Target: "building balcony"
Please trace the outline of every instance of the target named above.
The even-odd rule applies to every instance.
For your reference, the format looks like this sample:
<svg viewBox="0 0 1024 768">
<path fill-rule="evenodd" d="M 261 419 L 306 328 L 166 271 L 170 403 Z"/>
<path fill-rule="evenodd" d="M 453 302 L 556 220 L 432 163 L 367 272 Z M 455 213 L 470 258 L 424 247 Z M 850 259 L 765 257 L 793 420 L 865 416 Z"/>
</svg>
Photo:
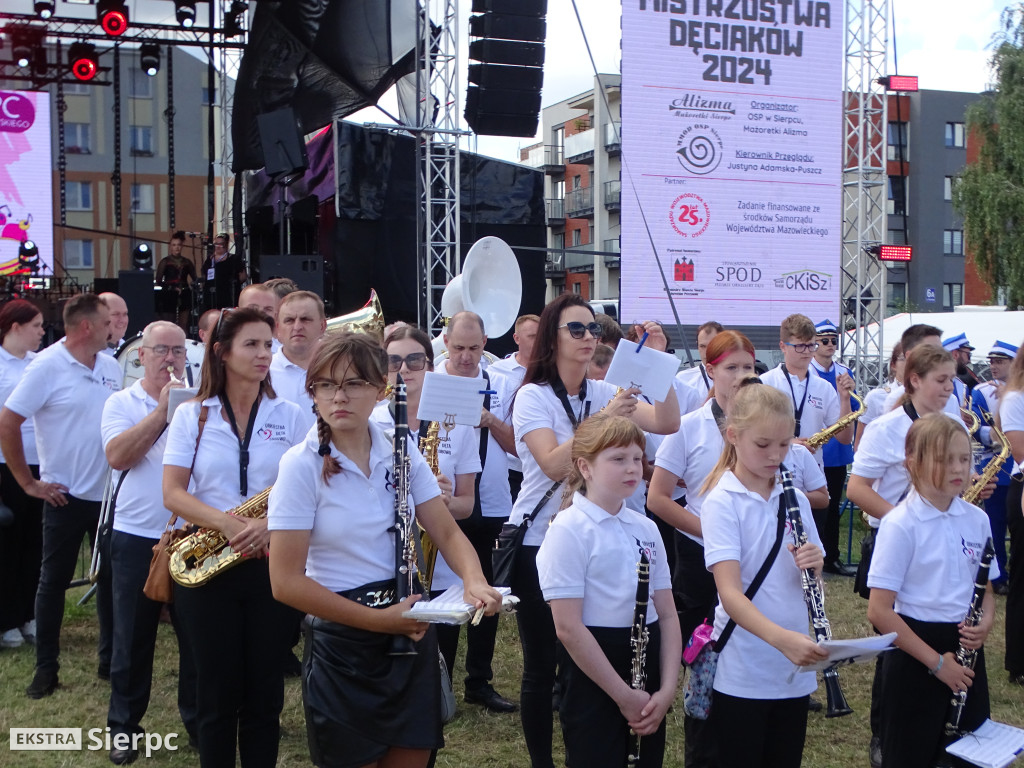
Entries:
<svg viewBox="0 0 1024 768">
<path fill-rule="evenodd" d="M 548 254 L 545 263 L 545 276 L 548 277 L 559 274 L 563 274 L 565 270 L 564 263 L 565 254 L 561 252 Z"/>
<path fill-rule="evenodd" d="M 564 147 L 565 163 L 593 163 L 595 147 L 595 130 L 592 128 L 583 132 L 566 137 Z"/>
<path fill-rule="evenodd" d="M 610 155 L 616 156 L 621 154 L 621 122 L 616 121 L 604 124 L 604 144 L 606 152 Z"/>
<path fill-rule="evenodd" d="M 569 218 L 592 218 L 594 214 L 593 187 L 581 187 L 567 192 L 565 199 L 565 215 Z"/>
<path fill-rule="evenodd" d="M 621 180 L 616 179 L 604 182 L 604 206 L 607 211 L 619 211 L 621 208 Z"/>
<path fill-rule="evenodd" d="M 555 198 L 553 199 L 547 199 L 545 202 L 547 224 L 550 225 L 564 224 L 565 217 L 565 201 L 561 198 Z"/>
<path fill-rule="evenodd" d="M 590 244 L 571 247 L 564 254 L 564 261 L 565 271 L 570 272 L 593 272 L 594 266 L 594 246 Z"/>
<path fill-rule="evenodd" d="M 604 264 L 606 268 L 613 269 L 619 269 L 621 260 L 620 253 L 620 238 L 604 239 L 602 249 L 605 253 L 604 257 Z"/>
<path fill-rule="evenodd" d="M 563 147 L 554 145 L 538 145 L 529 149 L 527 156 L 522 164 L 539 169 L 550 175 L 561 176 L 565 173 Z"/>
</svg>

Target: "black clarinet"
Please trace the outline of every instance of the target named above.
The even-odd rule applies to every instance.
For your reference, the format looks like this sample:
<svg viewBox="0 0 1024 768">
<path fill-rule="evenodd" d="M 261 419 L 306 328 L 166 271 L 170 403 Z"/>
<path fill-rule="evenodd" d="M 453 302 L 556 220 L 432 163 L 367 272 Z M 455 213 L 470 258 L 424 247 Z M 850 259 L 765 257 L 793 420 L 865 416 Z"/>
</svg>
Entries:
<svg viewBox="0 0 1024 768">
<path fill-rule="evenodd" d="M 409 430 L 407 414 L 407 398 L 406 387 L 400 375 L 396 375 L 394 391 L 395 425 L 393 451 L 393 484 L 395 491 L 394 509 L 395 513 L 395 583 L 396 601 L 400 602 L 412 594 L 416 557 L 414 535 L 414 518 L 408 502 L 410 479 L 410 459 L 408 453 L 408 442 Z M 414 641 L 406 635 L 393 635 L 389 654 L 393 656 L 413 655 L 417 653 Z"/>
<path fill-rule="evenodd" d="M 991 563 L 995 553 L 992 539 L 988 538 L 984 546 L 971 600 L 964 622 L 965 626 L 973 627 L 979 624 L 983 615 L 983 601 L 987 588 Z M 949 705 L 945 727 L 945 735 L 950 743 L 964 735 L 959 726 L 968 693 L 964 690 L 953 694 Z M 955 655 L 957 661 L 961 666 L 974 670 L 979 650 L 966 648 L 960 643 Z"/>
<path fill-rule="evenodd" d="M 816 641 L 831 640 L 832 635 L 830 624 L 824 609 L 824 597 L 813 568 L 801 570 L 802 587 Z M 797 548 L 807 543 L 807 536 L 802 524 L 799 505 L 791 473 L 784 465 L 780 465 L 780 473 L 787 509 L 787 515 L 791 524 L 794 542 Z M 849 706 L 841 689 L 838 672 L 834 664 L 823 671 L 823 677 L 827 698 L 826 718 L 832 718 L 848 715 L 853 711 Z"/>
<path fill-rule="evenodd" d="M 630 685 L 635 690 L 644 690 L 646 682 L 646 651 L 649 640 L 649 632 L 647 626 L 647 612 L 649 597 L 650 563 L 646 553 L 642 552 L 637 568 L 638 577 L 633 622 L 631 626 L 630 644 L 633 652 Z M 628 768 L 635 768 L 639 767 L 641 736 L 631 730 L 626 764 Z"/>
</svg>

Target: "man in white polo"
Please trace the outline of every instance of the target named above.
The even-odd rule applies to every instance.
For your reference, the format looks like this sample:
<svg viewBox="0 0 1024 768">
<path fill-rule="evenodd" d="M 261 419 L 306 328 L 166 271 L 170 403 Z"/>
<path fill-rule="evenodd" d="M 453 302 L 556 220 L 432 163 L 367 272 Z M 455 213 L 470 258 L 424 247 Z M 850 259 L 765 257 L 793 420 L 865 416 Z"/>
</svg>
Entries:
<svg viewBox="0 0 1024 768">
<path fill-rule="evenodd" d="M 123 374 L 115 359 L 103 353 L 111 330 L 110 310 L 95 294 L 80 294 L 69 299 L 63 311 L 66 338 L 43 351 L 32 361 L 0 413 L 0 444 L 9 469 L 27 494 L 44 500 L 42 565 L 36 600 L 37 639 L 35 676 L 25 693 L 32 699 L 50 695 L 58 685 L 60 638 L 65 591 L 73 577 L 83 536 L 94 537 L 99 517 L 107 467 L 101 441 L 100 424 L 104 404 L 111 394 L 120 389 Z M 97 593 L 97 611 L 100 625 L 98 677 L 109 679 L 111 645 L 110 579 L 101 579 Z M 26 418 L 34 418 L 40 465 L 40 480 L 32 477 L 25 459 L 20 427 Z"/>
<path fill-rule="evenodd" d="M 307 369 L 326 330 L 326 318 L 322 299 L 314 293 L 307 291 L 294 291 L 283 297 L 278 308 L 277 336 L 282 346 L 273 356 L 270 368 L 272 385 L 279 396 L 298 405 L 302 411 L 307 429 L 317 421 L 312 410 L 313 402 L 306 388 Z"/>
<path fill-rule="evenodd" d="M 517 318 L 513 338 L 518 347 L 518 351 L 488 366 L 489 373 L 501 373 L 508 381 L 508 390 L 514 393 L 521 385 L 525 375 L 526 367 L 530 361 L 539 327 L 539 315 L 527 314 Z M 517 497 L 523 480 L 522 465 L 521 461 L 515 453 L 508 453 L 510 490 L 513 503 Z M 512 419 L 508 414 L 501 414 L 502 418 Z M 505 402 L 504 407 L 508 410 L 510 403 Z"/>
<path fill-rule="evenodd" d="M 105 292 L 98 295 L 109 308 L 111 323 L 110 334 L 105 352 L 112 355 L 122 345 L 129 323 L 129 314 L 126 302 L 118 294 L 111 292 Z"/>
</svg>

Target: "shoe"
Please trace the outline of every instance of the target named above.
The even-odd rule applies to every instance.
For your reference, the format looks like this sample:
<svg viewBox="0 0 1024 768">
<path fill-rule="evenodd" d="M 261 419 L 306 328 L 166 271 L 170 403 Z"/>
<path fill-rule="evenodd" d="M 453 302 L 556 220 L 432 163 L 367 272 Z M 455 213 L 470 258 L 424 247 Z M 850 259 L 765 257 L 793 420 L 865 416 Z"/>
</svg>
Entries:
<svg viewBox="0 0 1024 768">
<path fill-rule="evenodd" d="M 116 765 L 127 765 L 133 763 L 139 756 L 139 751 L 131 749 L 112 749 L 109 754 L 109 758 L 110 762 Z"/>
<path fill-rule="evenodd" d="M 823 566 L 824 573 L 848 577 L 852 577 L 856 576 L 856 568 L 844 564 L 838 560 L 827 563 Z"/>
<path fill-rule="evenodd" d="M 882 764 L 882 754 L 880 738 L 879 736 L 872 736 L 869 745 L 869 757 L 871 768 L 881 768 Z"/>
<path fill-rule="evenodd" d="M 518 705 L 508 700 L 495 691 L 493 687 L 489 685 L 485 685 L 479 689 L 465 692 L 464 700 L 468 703 L 480 704 L 486 709 L 492 712 L 499 713 L 510 713 L 518 711 Z"/>
<path fill-rule="evenodd" d="M 1009 587 L 1007 581 L 998 581 L 993 583 L 993 592 L 997 595 L 1006 596 L 1009 592 Z"/>
<path fill-rule="evenodd" d="M 1009 675 L 1009 683 L 1024 686 L 1024 673 L 1015 673 L 1011 672 Z"/>
<path fill-rule="evenodd" d="M 37 669 L 31 684 L 25 689 L 26 696 L 32 699 L 41 699 L 52 694 L 58 686 L 58 677 L 56 672 L 45 671 Z"/>
<path fill-rule="evenodd" d="M 24 638 L 21 632 L 18 628 L 13 628 L 4 632 L 0 637 L 0 647 L 5 648 L 17 648 L 23 645 L 24 641 Z"/>
<path fill-rule="evenodd" d="M 820 701 L 819 701 L 813 697 L 809 697 L 808 702 L 808 711 L 815 713 L 822 711 L 823 707 Z"/>
<path fill-rule="evenodd" d="M 99 664 L 97 671 L 97 677 L 102 680 L 110 682 L 110 669 L 109 665 Z"/>
<path fill-rule="evenodd" d="M 35 646 L 36 638 L 36 621 L 33 619 L 23 625 L 22 626 L 20 631 L 25 641 Z"/>
</svg>

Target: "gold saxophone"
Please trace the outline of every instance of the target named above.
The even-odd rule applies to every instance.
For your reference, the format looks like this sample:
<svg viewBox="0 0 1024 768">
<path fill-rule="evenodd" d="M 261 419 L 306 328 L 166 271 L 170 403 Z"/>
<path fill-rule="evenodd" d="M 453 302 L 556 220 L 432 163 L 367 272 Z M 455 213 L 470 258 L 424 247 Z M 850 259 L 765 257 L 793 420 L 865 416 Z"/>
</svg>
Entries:
<svg viewBox="0 0 1024 768">
<path fill-rule="evenodd" d="M 997 475 L 1011 452 L 1010 442 L 1006 436 L 994 423 L 990 414 L 984 413 L 985 419 L 990 428 L 990 433 L 992 437 L 999 441 L 1001 446 L 1000 451 L 989 460 L 978 479 L 962 493 L 962 498 L 972 504 L 977 503 L 980 495 L 984 489 Z M 977 422 L 979 417 L 972 412 Z"/>
<path fill-rule="evenodd" d="M 429 594 L 438 551 L 437 547 L 427 532 L 420 525 L 420 539 L 424 562 L 424 573 L 420 574 L 421 583 L 425 591 Z M 428 427 L 426 436 L 421 440 L 421 451 L 432 473 L 436 476 L 439 472 L 438 449 L 440 441 L 439 434 L 440 424 L 434 420 Z"/>
<path fill-rule="evenodd" d="M 851 393 L 850 397 L 857 405 L 857 410 L 853 411 L 845 416 L 841 417 L 836 423 L 819 431 L 806 439 L 805 444 L 809 450 L 816 450 L 825 444 L 833 437 L 862 416 L 866 411 L 867 407 L 863 400 L 856 395 Z"/>
<path fill-rule="evenodd" d="M 169 553 L 169 567 L 171 576 L 175 582 L 186 587 L 194 587 L 204 584 L 215 576 L 241 562 L 242 554 L 233 550 L 230 546 L 226 535 L 216 529 L 202 528 L 182 539 L 171 547 Z M 245 518 L 256 519 L 266 517 L 270 487 L 225 513 Z"/>
</svg>

